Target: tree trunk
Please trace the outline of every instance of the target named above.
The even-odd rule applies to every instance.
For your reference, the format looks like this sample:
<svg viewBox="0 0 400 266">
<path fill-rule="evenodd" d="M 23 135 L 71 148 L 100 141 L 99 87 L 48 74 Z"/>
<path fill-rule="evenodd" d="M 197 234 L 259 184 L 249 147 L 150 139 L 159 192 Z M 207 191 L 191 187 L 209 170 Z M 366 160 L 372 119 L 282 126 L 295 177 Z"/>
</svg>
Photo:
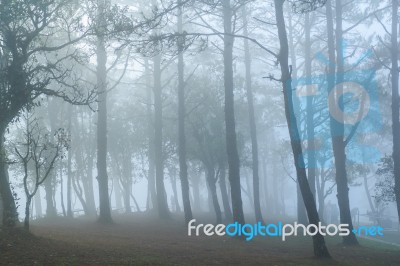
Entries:
<svg viewBox="0 0 400 266">
<path fill-rule="evenodd" d="M 232 221 L 233 218 L 228 195 L 227 191 L 226 180 L 226 170 L 225 165 L 224 163 L 220 163 L 220 173 L 219 182 L 222 199 L 224 211 L 225 219 L 227 221 Z"/>
<path fill-rule="evenodd" d="M 324 215 L 324 207 L 325 202 L 324 191 L 324 185 L 321 183 L 325 182 L 323 181 L 322 172 L 323 170 L 321 169 L 320 171 L 316 171 L 316 195 L 314 195 L 315 199 L 318 198 L 318 211 L 320 218 L 322 222 L 325 222 Z"/>
<path fill-rule="evenodd" d="M 49 217 L 53 217 L 57 216 L 57 213 L 54 205 L 53 196 L 53 186 L 52 182 L 53 176 L 51 173 L 48 178 L 45 180 L 44 185 L 45 190 L 46 208 L 46 216 Z"/>
<path fill-rule="evenodd" d="M 31 204 L 32 196 L 28 196 L 26 202 L 25 211 L 24 228 L 27 231 L 29 231 L 30 225 L 30 208 Z"/>
<path fill-rule="evenodd" d="M 78 180 L 77 176 L 73 176 L 71 181 L 72 181 L 73 188 L 75 192 L 75 194 L 78 198 L 78 199 L 82 206 L 83 210 L 85 214 L 85 216 L 88 212 L 86 202 L 84 198 L 82 189 L 79 183 L 79 178 Z"/>
<path fill-rule="evenodd" d="M 308 224 L 308 221 L 307 214 L 302 194 L 299 183 L 298 181 L 297 184 L 297 221 L 302 224 Z"/>
<path fill-rule="evenodd" d="M 214 167 L 210 166 L 207 166 L 206 179 L 208 184 L 210 196 L 211 196 L 213 208 L 215 212 L 216 216 L 216 224 L 218 224 L 222 223 L 222 215 L 218 199 L 216 187 L 216 180 L 215 171 Z"/>
<path fill-rule="evenodd" d="M 393 145 L 393 152 L 394 174 L 395 184 L 394 188 L 397 205 L 398 217 L 400 222 L 400 129 L 399 110 L 400 106 L 399 101 L 399 81 L 398 50 L 398 33 L 397 29 L 398 25 L 398 0 L 392 0 L 392 15 L 391 50 L 391 56 L 392 64 L 391 71 L 392 93 L 392 123 Z"/>
<path fill-rule="evenodd" d="M 94 192 L 93 185 L 93 169 L 96 146 L 95 139 L 91 140 L 91 137 L 93 133 L 92 127 L 89 124 L 89 138 L 86 139 L 88 142 L 86 147 L 87 159 L 86 174 L 82 180 L 85 197 L 87 207 L 88 215 L 95 218 L 97 214 L 96 209 Z M 91 112 L 89 112 L 89 121 L 93 121 Z"/>
<path fill-rule="evenodd" d="M 49 175 L 46 179 L 44 183 L 45 191 L 46 195 L 45 195 L 47 207 L 46 212 L 46 216 L 49 217 L 53 217 L 57 216 L 57 212 L 55 199 L 54 196 L 56 188 L 56 183 L 57 185 L 56 179 L 57 171 L 51 171 Z M 57 99 L 50 99 L 48 105 L 48 109 L 47 111 L 50 124 L 51 136 L 51 138 L 54 134 L 56 129 L 57 117 L 57 111 L 58 106 Z"/>
<path fill-rule="evenodd" d="M 254 203 L 255 217 L 257 221 L 264 223 L 263 218 L 261 213 L 260 198 L 260 192 L 259 169 L 258 146 L 257 133 L 257 129 L 255 119 L 254 104 L 252 88 L 251 73 L 251 56 L 249 47 L 249 43 L 248 39 L 244 39 L 245 62 L 246 74 L 246 82 L 245 80 L 246 87 L 248 107 L 249 117 L 249 122 L 251 139 L 252 153 L 252 161 L 253 183 L 253 193 Z M 248 37 L 248 27 L 246 5 L 243 8 L 243 32 L 244 36 Z"/>
<path fill-rule="evenodd" d="M 59 166 L 60 180 L 60 195 L 61 205 L 62 209 L 63 217 L 67 217 L 66 208 L 65 210 L 64 195 L 64 182 L 63 173 L 63 169 L 62 165 Z"/>
<path fill-rule="evenodd" d="M 185 124 L 185 93 L 184 70 L 184 61 L 183 57 L 184 41 L 183 37 L 178 40 L 178 47 L 179 51 L 178 60 L 178 145 L 180 177 L 181 182 L 182 198 L 185 216 L 185 222 L 187 223 L 193 219 L 189 195 L 190 195 L 187 169 L 186 156 L 186 147 Z M 178 33 L 183 33 L 182 16 L 182 7 L 179 7 L 178 22 Z M 181 0 L 178 0 L 178 4 L 181 5 Z M 176 200 L 177 207 L 179 206 L 177 198 Z"/>
<path fill-rule="evenodd" d="M 240 224 L 245 224 L 245 220 L 243 211 L 240 180 L 240 164 L 237 146 L 234 107 L 234 94 L 233 71 L 233 47 L 234 39 L 232 35 L 232 9 L 230 5 L 230 0 L 223 0 L 224 33 L 228 35 L 224 35 L 224 76 L 225 98 L 225 108 L 226 140 L 227 153 L 229 169 L 229 177 L 231 188 L 231 193 L 233 217 L 234 221 Z"/>
<path fill-rule="evenodd" d="M 42 217 L 43 214 L 42 213 L 41 196 L 40 189 L 38 189 L 36 194 L 35 195 L 34 202 L 35 206 L 36 218 L 38 218 Z"/>
<path fill-rule="evenodd" d="M 147 113 L 146 113 L 148 121 L 148 126 L 147 130 L 148 134 L 148 160 L 149 164 L 148 175 L 148 186 L 151 198 L 152 207 L 157 210 L 157 198 L 155 182 L 155 171 L 154 156 L 155 158 L 154 151 L 154 122 L 152 114 L 152 99 L 151 92 L 150 75 L 148 59 L 145 59 L 145 65 L 146 85 Z"/>
<path fill-rule="evenodd" d="M 105 19 L 104 14 L 105 4 L 105 0 L 98 0 L 98 22 L 99 32 L 97 36 L 97 77 L 98 99 L 98 112 L 97 135 L 97 168 L 98 176 L 97 178 L 99 186 L 99 207 L 100 211 L 98 221 L 102 223 L 112 223 L 108 184 L 107 163 L 107 76 L 106 65 L 107 57 L 105 47 L 104 35 Z"/>
<path fill-rule="evenodd" d="M 368 179 L 366 175 L 365 174 L 363 178 L 364 182 L 364 187 L 368 201 L 369 204 L 372 212 L 375 213 L 375 209 L 374 205 L 372 201 L 372 197 L 371 197 L 368 185 Z"/>
<path fill-rule="evenodd" d="M 0 192 L 2 200 L 3 210 L 3 218 L 2 220 L 3 226 L 9 227 L 13 227 L 17 224 L 18 220 L 18 216 L 14 198 L 11 189 L 9 181 L 8 172 L 7 158 L 4 144 L 5 140 L 4 136 L 7 127 L 4 125 L 0 125 Z"/>
<path fill-rule="evenodd" d="M 164 167 L 163 150 L 162 129 L 163 131 L 162 118 L 163 113 L 162 106 L 161 67 L 161 55 L 159 54 L 154 57 L 154 99 L 155 117 L 154 121 L 155 133 L 154 137 L 155 151 L 156 184 L 158 212 L 161 219 L 166 219 L 170 217 L 169 212 L 164 184 Z"/>
<path fill-rule="evenodd" d="M 131 213 L 132 211 L 132 209 L 130 205 L 130 196 L 132 192 L 132 188 L 129 186 L 130 187 L 125 187 L 124 190 L 124 194 L 123 196 L 125 209 L 125 213 Z M 140 209 L 139 210 L 140 212 Z"/>
<path fill-rule="evenodd" d="M 200 195 L 200 177 L 198 174 L 191 179 L 192 181 L 192 185 L 194 209 L 195 210 L 198 212 L 202 211 L 201 210 Z"/>
<path fill-rule="evenodd" d="M 337 189 L 337 196 L 340 214 L 340 223 L 349 225 L 350 234 L 347 236 L 343 236 L 343 243 L 349 245 L 359 245 L 355 235 L 352 231 L 353 227 L 350 210 L 348 191 L 349 191 L 346 167 L 346 159 L 344 135 L 344 127 L 343 120 L 338 122 L 330 115 L 330 127 L 335 164 Z M 336 0 L 336 42 L 337 60 L 335 61 L 335 54 L 333 32 L 333 20 L 331 0 L 328 0 L 326 4 L 327 15 L 328 50 L 330 63 L 328 67 L 328 93 L 337 85 L 339 95 L 343 91 L 343 87 L 340 84 L 343 80 L 344 69 L 343 62 L 342 33 L 341 23 L 342 7 L 340 0 Z M 343 103 L 343 96 L 339 99 L 335 99 Z M 335 62 L 337 66 L 337 72 L 335 76 Z M 339 106 L 343 106 L 341 103 Z"/>
<path fill-rule="evenodd" d="M 113 189 L 116 207 L 117 210 L 119 210 L 123 208 L 123 195 L 119 180 L 119 176 L 118 175 L 116 170 L 113 179 Z"/>
<path fill-rule="evenodd" d="M 285 114 L 288 125 L 295 166 L 299 184 L 308 216 L 309 222 L 317 226 L 320 221 L 314 199 L 307 178 L 305 168 L 301 168 L 305 161 L 302 162 L 302 149 L 299 132 L 294 111 L 293 100 L 293 89 L 291 83 L 291 74 L 289 70 L 288 57 L 288 42 L 284 17 L 283 10 L 283 5 L 284 1 L 280 0 L 274 0 L 277 26 L 280 45 L 280 51 L 278 59 L 281 69 L 285 108 Z M 314 254 L 317 257 L 331 257 L 326 246 L 324 238 L 321 234 L 317 233 L 313 238 Z"/>
<path fill-rule="evenodd" d="M 73 149 L 69 148 L 67 154 L 67 204 L 67 217 L 73 218 L 72 205 L 71 195 L 72 193 L 72 150 Z M 72 105 L 68 105 L 68 129 L 70 136 L 72 133 L 72 117 L 73 113 L 72 109 Z"/>
<path fill-rule="evenodd" d="M 88 210 L 88 215 L 91 216 L 95 217 L 97 215 L 95 201 L 94 197 L 93 180 L 93 170 L 94 158 L 94 154 L 88 154 L 88 164 L 86 168 L 87 172 L 85 178 L 85 180 L 83 180 L 83 186 L 85 193 L 86 202 Z M 90 150 L 89 153 L 92 153 L 92 150 Z"/>
<path fill-rule="evenodd" d="M 316 195 L 316 189 L 315 185 L 316 173 L 316 165 L 315 146 L 315 142 L 314 138 L 315 134 L 314 130 L 314 115 L 313 100 L 314 98 L 311 94 L 311 85 L 308 89 L 309 93 L 307 96 L 307 101 L 306 105 L 307 110 L 306 112 L 307 116 L 306 120 L 307 136 L 307 160 L 308 178 L 311 190 L 315 199 Z M 311 56 L 311 32 L 310 14 L 308 12 L 305 16 L 305 64 L 306 84 L 311 84 L 312 59 Z"/>
<path fill-rule="evenodd" d="M 271 208 L 269 192 L 269 188 L 268 183 L 269 185 L 268 179 L 267 168 L 266 157 L 268 156 L 268 152 L 264 150 L 263 155 L 262 157 L 261 155 L 262 161 L 262 166 L 263 180 L 263 184 L 264 200 L 265 208 L 270 214 Z M 266 144 L 265 146 L 267 146 Z"/>
</svg>

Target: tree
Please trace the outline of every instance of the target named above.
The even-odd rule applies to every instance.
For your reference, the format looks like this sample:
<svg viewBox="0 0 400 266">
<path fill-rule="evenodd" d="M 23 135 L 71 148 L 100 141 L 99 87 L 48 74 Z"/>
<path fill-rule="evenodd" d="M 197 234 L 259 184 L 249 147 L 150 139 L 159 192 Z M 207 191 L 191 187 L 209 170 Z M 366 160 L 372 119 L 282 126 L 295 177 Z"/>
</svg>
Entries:
<svg viewBox="0 0 400 266">
<path fill-rule="evenodd" d="M 332 140 L 333 153 L 335 161 L 337 192 L 337 196 L 340 213 L 340 220 L 342 224 L 349 224 L 350 235 L 343 237 L 343 244 L 358 245 L 358 242 L 354 233 L 352 232 L 353 228 L 351 217 L 348 190 L 349 192 L 346 168 L 346 154 L 345 149 L 349 139 L 345 140 L 344 135 L 344 123 L 337 121 L 331 116 L 329 116 L 331 136 Z M 326 7 L 327 24 L 328 44 L 328 51 L 330 63 L 328 67 L 328 77 L 327 75 L 328 90 L 333 89 L 337 83 L 338 89 L 338 93 L 340 96 L 343 92 L 343 81 L 344 69 L 342 39 L 342 27 L 341 12 L 342 5 L 340 0 L 336 1 L 336 42 L 334 39 L 334 35 L 333 18 L 331 0 L 327 0 Z M 341 106 L 343 106 L 343 97 L 340 97 L 339 101 Z M 336 44 L 336 54 L 337 58 L 335 58 L 335 42 Z M 337 73 L 335 68 L 337 65 Z"/>
<path fill-rule="evenodd" d="M 392 0 L 392 17 L 391 40 L 391 64 L 392 62 L 391 71 L 392 95 L 392 123 L 393 145 L 393 154 L 394 184 L 394 190 L 397 204 L 398 218 L 400 222 L 400 139 L 400 119 L 399 110 L 400 106 L 399 91 L 399 73 L 398 58 L 399 60 L 398 51 L 398 8 L 399 4 L 398 0 Z"/>
<path fill-rule="evenodd" d="M 178 141 L 179 163 L 179 173 L 181 181 L 181 185 L 183 204 L 185 216 L 185 222 L 188 223 L 193 217 L 191 208 L 189 194 L 190 196 L 189 185 L 187 168 L 186 157 L 186 147 L 185 124 L 185 90 L 184 71 L 183 52 L 185 39 L 182 37 L 178 39 L 178 49 L 179 53 L 178 58 Z M 178 32 L 180 35 L 183 31 L 182 14 L 182 7 L 179 7 L 178 22 Z M 182 1 L 178 0 L 178 6 Z"/>
<path fill-rule="evenodd" d="M 71 103 L 78 104 L 90 104 L 93 100 L 93 92 L 87 94 L 78 89 L 76 80 L 72 80 L 70 73 L 74 71 L 66 63 L 81 56 L 81 52 L 73 46 L 85 37 L 91 31 L 82 27 L 80 20 L 83 10 L 76 10 L 73 1 L 48 1 L 40 0 L 33 3 L 26 1 L 8 1 L 2 1 L 0 8 L 0 81 L 0 149 L 1 153 L 0 164 L 0 191 L 3 202 L 3 225 L 14 226 L 17 220 L 16 208 L 8 180 L 6 155 L 4 149 L 4 135 L 9 124 L 17 117 L 24 108 L 29 108 L 35 105 L 35 100 L 44 94 L 59 97 Z M 70 36 L 69 40 L 55 36 Z M 50 84 L 59 84 L 51 89 Z M 75 76 L 79 79 L 79 73 Z"/>
<path fill-rule="evenodd" d="M 98 0 L 97 25 L 97 41 L 96 45 L 97 65 L 96 73 L 97 79 L 98 101 L 98 113 L 97 136 L 97 168 L 98 174 L 97 178 L 99 185 L 99 211 L 100 209 L 98 220 L 102 223 L 112 223 L 111 211 L 108 187 L 107 158 L 107 70 L 106 66 L 107 60 L 107 56 L 105 44 L 106 30 L 106 11 L 108 0 Z"/>
<path fill-rule="evenodd" d="M 293 94 L 291 74 L 289 67 L 288 58 L 289 51 L 283 8 L 284 0 L 274 0 L 276 17 L 276 21 L 278 29 L 278 34 L 280 45 L 280 50 L 278 60 L 282 75 L 280 79 L 282 83 L 284 96 L 285 114 L 288 125 L 291 144 L 297 176 L 310 224 L 318 225 L 320 221 L 314 198 L 307 180 L 307 176 L 304 166 L 304 160 L 302 156 L 302 149 L 299 132 L 294 111 L 293 100 Z M 319 232 L 313 237 L 314 255 L 317 257 L 330 257 L 324 238 Z"/>
<path fill-rule="evenodd" d="M 249 46 L 249 39 L 244 39 L 245 58 L 246 76 L 246 93 L 248 105 L 249 120 L 251 140 L 252 154 L 253 187 L 254 203 L 255 213 L 255 217 L 257 221 L 263 222 L 260 203 L 259 172 L 258 144 L 257 135 L 257 129 L 255 120 L 254 107 L 254 103 L 252 87 L 251 74 L 251 56 Z M 248 26 L 246 5 L 243 8 L 243 35 L 248 38 Z"/>
<path fill-rule="evenodd" d="M 14 147 L 15 152 L 21 163 L 23 168 L 23 185 L 26 197 L 25 217 L 24 226 L 25 230 L 29 231 L 30 208 L 32 199 L 35 195 L 39 188 L 46 180 L 54 169 L 55 164 L 58 158 L 62 158 L 65 149 L 68 149 L 68 137 L 62 128 L 54 132 L 55 142 L 52 141 L 51 133 L 46 133 L 44 129 L 39 124 L 37 119 L 30 120 L 29 114 L 26 118 L 26 127 L 24 135 L 24 142 L 19 145 L 23 148 Z M 28 179 L 31 171 L 33 174 L 31 180 L 32 181 L 31 188 L 29 188 Z M 29 167 L 33 167 L 30 172 Z"/>
<path fill-rule="evenodd" d="M 225 105 L 224 109 L 225 113 L 226 137 L 226 142 L 228 166 L 229 171 L 228 173 L 231 189 L 231 195 L 233 219 L 240 224 L 244 224 L 245 222 L 242 203 L 240 179 L 240 164 L 237 146 L 234 105 L 234 97 L 233 66 L 233 50 L 234 38 L 232 28 L 233 7 L 231 5 L 230 0 L 222 0 L 224 32 L 224 50 L 223 54 L 224 56 L 224 77 L 225 99 Z"/>
</svg>

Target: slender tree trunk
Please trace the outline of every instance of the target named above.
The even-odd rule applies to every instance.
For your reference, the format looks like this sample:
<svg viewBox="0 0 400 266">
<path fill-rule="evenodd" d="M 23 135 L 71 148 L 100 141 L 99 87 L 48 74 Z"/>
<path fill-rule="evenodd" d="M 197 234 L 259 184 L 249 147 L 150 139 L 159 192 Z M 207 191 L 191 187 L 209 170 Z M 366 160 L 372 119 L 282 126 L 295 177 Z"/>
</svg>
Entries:
<svg viewBox="0 0 400 266">
<path fill-rule="evenodd" d="M 122 175 L 123 175 L 120 180 L 121 182 L 117 180 L 115 181 L 119 183 L 121 183 L 122 187 L 123 198 L 125 210 L 126 213 L 131 213 L 132 211 L 130 203 L 130 197 L 132 193 L 132 166 L 131 155 L 125 154 L 127 155 L 123 157 L 122 168 Z"/>
<path fill-rule="evenodd" d="M 141 212 L 141 210 L 135 198 L 132 193 L 132 188 L 131 190 L 131 194 L 130 194 L 133 201 L 138 212 Z"/>
<path fill-rule="evenodd" d="M 297 78 L 297 61 L 293 33 L 292 17 L 288 15 L 288 29 L 289 47 L 289 51 L 292 63 L 292 78 Z M 304 224 L 308 223 L 307 215 L 304 203 L 299 184 L 297 184 L 297 212 L 298 222 Z M 314 187 L 315 181 L 313 178 L 313 175 L 309 175 L 308 177 L 310 188 L 314 196 L 315 185 Z M 295 107 L 299 106 L 299 102 L 296 97 L 292 100 Z M 306 57 L 305 64 L 311 63 Z M 310 168 L 309 168 L 308 174 L 310 174 Z M 278 210 L 281 210 L 280 206 Z M 304 45 L 307 46 L 307 44 Z M 306 29 L 306 24 L 305 27 Z M 307 40 L 307 35 L 306 38 Z"/>
<path fill-rule="evenodd" d="M 254 203 L 255 217 L 257 221 L 263 222 L 263 218 L 261 213 L 260 198 L 260 192 L 259 169 L 258 146 L 257 133 L 257 129 L 255 119 L 254 104 L 252 87 L 251 74 L 251 56 L 249 47 L 249 43 L 248 39 L 244 39 L 245 62 L 246 74 L 246 87 L 248 107 L 250 131 L 252 147 L 252 161 L 253 183 L 253 193 Z M 248 37 L 248 29 L 247 14 L 246 5 L 243 8 L 243 32 L 244 36 Z"/>
<path fill-rule="evenodd" d="M 59 166 L 60 180 L 60 193 L 61 205 L 64 218 L 65 217 L 67 216 L 65 207 L 64 198 L 64 182 L 63 173 L 63 169 L 62 165 Z"/>
<path fill-rule="evenodd" d="M 343 120 L 338 122 L 330 115 L 330 127 L 335 164 L 337 189 L 337 196 L 340 214 L 340 223 L 349 225 L 350 234 L 343 237 L 343 243 L 349 245 L 359 245 L 355 235 L 352 231 L 353 227 L 350 210 L 348 191 L 349 191 L 346 167 L 346 157 L 344 135 L 344 127 Z M 344 69 L 343 60 L 342 35 L 342 17 L 342 5 L 340 0 L 336 0 L 336 44 L 337 60 L 335 60 L 335 54 L 333 32 L 333 18 L 331 0 L 328 0 L 326 4 L 327 15 L 328 50 L 330 63 L 328 67 L 328 87 L 329 93 L 337 85 L 339 95 L 343 91 L 343 87 L 341 84 L 343 80 Z M 343 96 L 336 100 L 338 100 L 343 104 Z M 335 76 L 335 63 L 336 62 L 337 68 L 337 72 Z M 343 106 L 341 103 L 339 106 Z"/>
<path fill-rule="evenodd" d="M 314 138 L 315 134 L 314 130 L 314 113 L 313 102 L 314 98 L 311 94 L 311 85 L 308 89 L 309 94 L 307 97 L 307 120 L 306 124 L 307 132 L 307 155 L 308 153 L 307 160 L 308 178 L 311 190 L 315 199 L 316 195 L 316 190 L 315 183 L 316 175 L 315 142 Z M 308 12 L 305 16 L 305 64 L 306 84 L 310 84 L 311 82 L 312 61 L 311 54 L 311 30 L 310 15 Z"/>
<path fill-rule="evenodd" d="M 88 210 L 88 215 L 91 216 L 95 217 L 97 215 L 95 201 L 94 197 L 93 180 L 93 170 L 94 158 L 94 154 L 88 154 L 88 160 L 87 171 L 85 179 L 83 183 L 83 185 L 85 193 L 86 202 Z M 88 153 L 92 153 L 91 149 Z"/>
<path fill-rule="evenodd" d="M 153 103 L 151 94 L 151 90 L 149 64 L 148 59 L 145 59 L 145 66 L 146 86 L 147 112 L 148 126 L 147 130 L 148 134 L 148 160 L 149 164 L 148 175 L 148 189 L 150 193 L 152 206 L 155 209 L 157 209 L 157 198 L 155 182 L 155 171 L 154 156 L 155 158 L 154 151 L 154 121 L 152 113 L 152 103 Z"/>
<path fill-rule="evenodd" d="M 375 209 L 374 205 L 372 201 L 372 198 L 370 194 L 368 183 L 368 179 L 366 175 L 365 174 L 363 178 L 364 182 L 364 187 L 368 201 L 369 204 L 372 212 L 375 213 Z"/>
<path fill-rule="evenodd" d="M 218 224 L 222 223 L 222 215 L 218 199 L 216 187 L 216 179 L 214 167 L 210 166 L 207 166 L 206 176 L 207 184 L 208 182 L 209 191 L 212 201 L 212 205 L 216 215 L 216 224 Z"/>
<path fill-rule="evenodd" d="M 224 33 L 228 35 L 224 35 L 224 76 L 225 98 L 225 113 L 226 135 L 226 142 L 229 171 L 229 177 L 231 188 L 231 193 L 233 217 L 233 220 L 241 224 L 245 224 L 245 220 L 243 211 L 240 180 L 240 164 L 237 146 L 234 107 L 234 94 L 233 71 L 233 47 L 234 39 L 232 35 L 232 9 L 230 4 L 230 0 L 223 0 Z"/>
<path fill-rule="evenodd" d="M 262 157 L 261 155 L 262 165 L 263 183 L 264 198 L 264 202 L 266 210 L 268 210 L 269 214 L 271 211 L 271 206 L 269 198 L 269 188 L 268 183 L 269 185 L 268 179 L 267 166 L 267 162 L 266 157 L 268 156 L 268 152 L 264 150 L 263 155 Z M 267 146 L 266 144 L 265 146 Z"/>
<path fill-rule="evenodd" d="M 225 163 L 223 163 L 221 162 L 219 168 L 220 166 L 220 173 L 219 182 L 222 200 L 223 204 L 225 219 L 227 221 L 232 221 L 233 217 L 232 218 L 232 213 L 230 205 L 230 203 L 227 191 L 226 180 L 226 170 Z"/>
<path fill-rule="evenodd" d="M 45 191 L 46 195 L 45 196 L 47 205 L 46 214 L 47 217 L 53 217 L 57 216 L 57 212 L 55 198 L 56 183 L 55 178 L 56 180 L 57 171 L 51 171 L 49 175 L 46 179 L 44 183 Z M 51 136 L 52 137 L 53 136 L 56 129 L 57 117 L 57 108 L 58 106 L 57 99 L 53 99 L 49 101 L 48 106 L 48 116 L 50 124 Z"/>
<path fill-rule="evenodd" d="M 78 199 L 82 206 L 83 210 L 85 214 L 86 216 L 88 212 L 86 202 L 84 198 L 82 189 L 80 185 L 79 180 L 77 177 L 78 176 L 73 176 L 72 181 L 73 188 L 75 192 L 75 194 L 78 198 Z"/>
<path fill-rule="evenodd" d="M 155 149 L 155 157 L 156 179 L 156 184 L 158 212 L 161 219 L 165 219 L 170 217 L 166 196 L 165 188 L 164 183 L 164 167 L 163 150 L 162 129 L 163 131 L 162 118 L 163 113 L 162 106 L 161 67 L 161 55 L 159 54 L 154 57 L 154 97 L 155 117 L 154 121 L 155 133 L 154 137 Z"/>
<path fill-rule="evenodd" d="M 175 211 L 179 213 L 182 212 L 179 202 L 178 190 L 177 187 L 176 168 L 173 166 L 168 169 L 169 175 L 170 180 L 173 193 L 173 202 L 171 202 L 171 205 L 175 206 Z"/>
<path fill-rule="evenodd" d="M 185 124 L 185 93 L 184 70 L 184 61 L 183 57 L 184 41 L 183 37 L 178 40 L 178 48 L 180 52 L 178 56 L 178 145 L 180 177 L 181 183 L 182 197 L 186 223 L 193 219 L 193 215 L 191 210 L 189 185 L 187 169 L 186 156 L 186 147 Z M 178 22 L 178 32 L 181 33 L 183 32 L 182 13 L 182 7 L 179 7 Z M 181 4 L 181 0 L 178 0 L 178 4 Z M 177 198 L 176 200 L 178 205 Z"/>
<path fill-rule="evenodd" d="M 394 173 L 395 185 L 394 189 L 397 204 L 398 218 L 400 222 L 400 129 L 399 110 L 400 106 L 399 101 L 399 71 L 398 58 L 399 60 L 398 51 L 398 8 L 399 4 L 398 0 L 392 0 L 392 15 L 391 50 L 391 56 L 392 64 L 391 71 L 392 93 L 392 123 L 393 145 L 393 153 Z"/>
<path fill-rule="evenodd" d="M 67 203 L 67 217 L 73 218 L 72 205 L 71 195 L 72 191 L 72 149 L 70 148 L 67 153 Z M 70 136 L 72 133 L 72 117 L 73 113 L 72 109 L 72 105 L 68 105 L 68 129 Z"/>
<path fill-rule="evenodd" d="M 105 47 L 104 33 L 105 27 L 104 28 L 105 20 L 104 13 L 106 2 L 106 0 L 98 0 L 98 28 L 99 26 L 97 37 L 97 76 L 98 98 L 98 112 L 97 135 L 97 168 L 98 176 L 97 178 L 99 186 L 99 207 L 100 211 L 98 220 L 102 223 L 112 223 L 111 211 L 108 187 L 107 160 L 107 74 L 106 67 L 107 57 Z"/>
<path fill-rule="evenodd" d="M 87 164 L 84 168 L 86 169 L 86 174 L 82 180 L 82 181 L 88 213 L 86 214 L 94 218 L 97 214 L 96 209 L 94 192 L 93 185 L 93 169 L 94 161 L 96 146 L 96 139 L 91 140 L 91 136 L 93 136 L 93 131 L 91 126 L 89 126 L 89 138 L 85 138 L 88 143 L 86 145 L 86 152 Z M 93 121 L 91 112 L 89 112 L 89 121 Z"/>
<path fill-rule="evenodd" d="M 322 187 L 322 170 L 320 171 L 316 171 L 316 195 L 314 195 L 315 199 L 319 198 L 318 199 L 318 211 L 320 218 L 322 222 L 325 222 L 324 215 L 324 190 Z"/>
<path fill-rule="evenodd" d="M 119 176 L 117 175 L 117 171 L 115 171 L 115 174 L 113 178 L 113 189 L 116 206 L 117 207 L 115 208 L 119 210 L 123 208 L 123 195 L 121 187 L 119 181 Z"/>
<path fill-rule="evenodd" d="M 295 166 L 299 184 L 307 211 L 309 222 L 317 226 L 320 221 L 314 199 L 308 182 L 305 168 L 301 168 L 304 162 L 301 162 L 302 158 L 302 149 L 298 127 L 297 126 L 293 103 L 293 89 L 291 83 L 291 74 L 289 70 L 288 57 L 288 42 L 283 11 L 283 5 L 284 1 L 280 0 L 274 0 L 277 26 L 280 45 L 280 51 L 278 59 L 281 68 L 285 107 L 285 114 L 288 125 Z M 313 237 L 314 255 L 317 257 L 331 257 L 326 246 L 324 238 L 319 232 Z"/>
<path fill-rule="evenodd" d="M 198 176 L 193 176 L 195 177 L 191 179 L 192 181 L 193 195 L 194 211 L 195 209 L 198 213 L 199 212 L 201 211 L 200 194 L 200 183 L 199 185 L 200 180 L 200 176 L 196 175 Z"/>
</svg>

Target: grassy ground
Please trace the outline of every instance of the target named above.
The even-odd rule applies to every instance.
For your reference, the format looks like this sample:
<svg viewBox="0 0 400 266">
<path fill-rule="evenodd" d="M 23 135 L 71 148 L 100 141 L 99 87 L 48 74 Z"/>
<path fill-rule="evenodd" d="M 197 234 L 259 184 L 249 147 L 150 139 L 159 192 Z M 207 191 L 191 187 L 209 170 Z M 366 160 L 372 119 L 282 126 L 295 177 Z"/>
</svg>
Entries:
<svg viewBox="0 0 400 266">
<path fill-rule="evenodd" d="M 327 243 L 333 259 L 329 260 L 318 260 L 313 258 L 311 239 L 306 237 L 293 237 L 284 242 L 277 238 L 266 238 L 258 237 L 248 242 L 228 237 L 187 237 L 187 228 L 180 217 L 174 217 L 171 221 L 163 222 L 149 215 L 143 214 L 116 216 L 114 225 L 106 226 L 98 224 L 89 219 L 77 219 L 73 220 L 59 219 L 51 221 L 42 220 L 32 226 L 33 235 L 18 231 L 6 233 L 1 233 L 0 248 L 0 264 L 5 265 L 122 265 L 400 265 L 400 248 L 361 238 L 362 247 L 345 247 L 340 244 L 340 238 L 327 238 Z"/>
</svg>

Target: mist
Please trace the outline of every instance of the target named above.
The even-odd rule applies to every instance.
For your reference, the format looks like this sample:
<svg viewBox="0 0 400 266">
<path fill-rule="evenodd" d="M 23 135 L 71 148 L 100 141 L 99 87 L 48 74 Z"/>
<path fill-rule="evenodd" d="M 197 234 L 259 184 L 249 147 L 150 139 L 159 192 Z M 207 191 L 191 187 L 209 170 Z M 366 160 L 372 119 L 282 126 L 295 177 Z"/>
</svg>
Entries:
<svg viewBox="0 0 400 266">
<path fill-rule="evenodd" d="M 400 159 L 399 34 L 398 1 L 350 1 L 346 0 L 284 1 L 229 0 L 75 1 L 18 1 L 0 1 L 0 249 L 5 264 L 134 264 L 202 264 L 300 264 L 309 265 L 331 263 L 358 265 L 399 265 Z M 329 225 L 336 230 L 331 235 Z"/>
</svg>

